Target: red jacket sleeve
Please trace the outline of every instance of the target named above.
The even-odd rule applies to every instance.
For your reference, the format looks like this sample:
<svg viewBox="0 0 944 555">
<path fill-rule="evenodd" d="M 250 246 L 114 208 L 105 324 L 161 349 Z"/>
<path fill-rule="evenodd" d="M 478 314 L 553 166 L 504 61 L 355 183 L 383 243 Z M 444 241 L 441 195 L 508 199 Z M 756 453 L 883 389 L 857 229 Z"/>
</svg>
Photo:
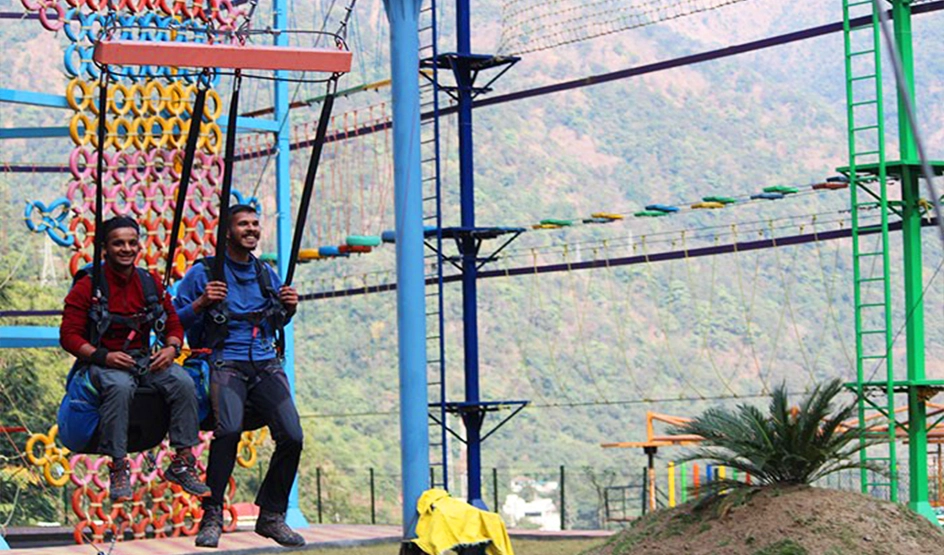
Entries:
<svg viewBox="0 0 944 555">
<path fill-rule="evenodd" d="M 60 345 L 71 354 L 78 357 L 80 348 L 89 342 L 88 333 L 88 315 L 91 304 L 91 279 L 87 276 L 81 279 L 72 287 L 65 300 L 63 314 L 60 329 Z"/>
<path fill-rule="evenodd" d="M 183 346 L 184 329 L 179 319 L 178 315 L 169 295 L 165 293 L 161 280 L 154 276 L 155 282 L 159 297 L 160 297 L 167 316 L 165 327 L 165 333 L 167 338 L 173 337 L 178 339 Z"/>
</svg>

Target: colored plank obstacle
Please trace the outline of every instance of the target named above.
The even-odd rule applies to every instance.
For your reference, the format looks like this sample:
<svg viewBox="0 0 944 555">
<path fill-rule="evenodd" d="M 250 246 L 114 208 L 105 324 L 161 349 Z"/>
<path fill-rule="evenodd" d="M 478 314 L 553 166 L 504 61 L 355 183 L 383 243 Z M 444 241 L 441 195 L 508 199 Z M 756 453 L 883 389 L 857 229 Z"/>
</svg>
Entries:
<svg viewBox="0 0 944 555">
<path fill-rule="evenodd" d="M 799 189 L 795 187 L 785 186 L 781 186 L 776 186 L 765 187 L 763 190 L 764 193 L 780 193 L 784 195 L 799 193 Z"/>
<path fill-rule="evenodd" d="M 661 212 L 666 214 L 679 212 L 679 207 L 670 205 L 662 204 L 650 204 L 643 207 L 647 211 L 652 211 Z"/>
<path fill-rule="evenodd" d="M 352 60 L 351 51 L 331 49 L 299 48 L 264 45 L 245 46 L 230 44 L 137 41 L 127 40 L 101 40 L 94 46 L 93 61 L 106 65 L 161 66 L 212 68 L 344 73 L 350 71 Z"/>
<path fill-rule="evenodd" d="M 702 201 L 691 205 L 691 209 L 720 209 L 725 207 L 725 204 L 720 202 L 714 201 L 715 202 L 707 201 Z"/>
<path fill-rule="evenodd" d="M 347 237 L 345 241 L 346 245 L 356 247 L 376 247 L 381 245 L 383 239 L 379 236 L 372 236 L 352 235 Z"/>
<path fill-rule="evenodd" d="M 710 203 L 721 203 L 722 205 L 733 204 L 737 202 L 737 199 L 732 197 L 712 195 L 713 196 L 709 196 L 703 197 L 702 201 Z"/>
</svg>

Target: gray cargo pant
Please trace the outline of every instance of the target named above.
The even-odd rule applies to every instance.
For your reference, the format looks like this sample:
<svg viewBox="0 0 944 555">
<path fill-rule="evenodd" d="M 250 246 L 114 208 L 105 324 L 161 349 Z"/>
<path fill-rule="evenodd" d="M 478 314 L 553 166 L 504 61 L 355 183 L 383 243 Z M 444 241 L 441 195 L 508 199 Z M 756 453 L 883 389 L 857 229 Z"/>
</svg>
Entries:
<svg viewBox="0 0 944 555">
<path fill-rule="evenodd" d="M 103 367 L 92 364 L 89 368 L 89 377 L 98 390 L 100 397 L 99 451 L 104 455 L 120 459 L 127 455 L 129 412 L 135 392 L 139 386 L 148 386 L 156 390 L 168 405 L 170 416 L 169 436 L 172 448 L 190 447 L 199 443 L 198 404 L 193 380 L 183 368 L 175 363 L 160 372 L 150 372 L 138 377 L 126 370 Z"/>
</svg>

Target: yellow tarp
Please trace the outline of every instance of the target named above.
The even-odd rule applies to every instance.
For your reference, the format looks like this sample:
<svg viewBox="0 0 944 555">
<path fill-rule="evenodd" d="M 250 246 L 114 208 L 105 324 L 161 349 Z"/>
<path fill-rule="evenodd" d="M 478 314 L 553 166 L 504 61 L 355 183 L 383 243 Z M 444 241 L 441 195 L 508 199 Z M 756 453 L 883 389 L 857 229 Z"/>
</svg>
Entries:
<svg viewBox="0 0 944 555">
<path fill-rule="evenodd" d="M 430 489 L 423 493 L 418 501 L 417 508 L 419 515 L 416 531 L 418 537 L 413 540 L 423 551 L 431 555 L 441 555 L 454 548 L 488 544 L 485 551 L 489 555 L 514 555 L 510 540 L 503 522 L 498 514 L 480 510 L 463 501 L 451 498 L 444 489 Z"/>
</svg>

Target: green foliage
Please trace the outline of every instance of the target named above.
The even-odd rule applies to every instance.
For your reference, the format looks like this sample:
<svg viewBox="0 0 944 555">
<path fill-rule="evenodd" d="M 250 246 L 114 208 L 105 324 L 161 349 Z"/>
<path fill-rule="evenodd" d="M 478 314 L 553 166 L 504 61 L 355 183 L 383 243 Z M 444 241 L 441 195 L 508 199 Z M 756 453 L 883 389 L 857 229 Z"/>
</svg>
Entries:
<svg viewBox="0 0 944 555">
<path fill-rule="evenodd" d="M 865 447 L 856 428 L 842 429 L 841 424 L 855 414 L 856 405 L 852 403 L 838 408 L 834 407 L 835 398 L 843 391 L 843 385 L 838 379 L 816 386 L 795 411 L 791 407 L 786 387 L 782 384 L 774 389 L 767 414 L 752 405 L 741 404 L 734 410 L 713 407 L 686 424 L 672 428 L 672 434 L 695 434 L 704 438 L 702 446 L 684 460 L 703 460 L 751 474 L 751 485 L 735 480 L 715 480 L 702 488 L 709 497 L 729 489 L 770 485 L 809 485 L 833 473 L 849 469 L 867 468 L 881 472 L 879 467 L 860 461 L 856 455 Z"/>
</svg>

